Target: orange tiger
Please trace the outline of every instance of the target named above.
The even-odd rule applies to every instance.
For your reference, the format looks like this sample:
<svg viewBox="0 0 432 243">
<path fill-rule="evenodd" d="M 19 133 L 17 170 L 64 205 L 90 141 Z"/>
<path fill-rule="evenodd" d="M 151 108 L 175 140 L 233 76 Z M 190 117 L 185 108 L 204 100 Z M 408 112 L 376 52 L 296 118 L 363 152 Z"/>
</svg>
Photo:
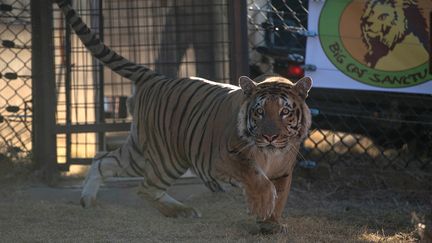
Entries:
<svg viewBox="0 0 432 243">
<path fill-rule="evenodd" d="M 100 153 L 95 157 L 85 181 L 80 201 L 85 208 L 93 205 L 100 183 L 104 178 L 114 176 L 144 176 L 139 188 L 139 195 L 150 202 L 165 216 L 174 217 L 200 217 L 200 212 L 172 198 L 166 191 L 169 186 L 189 169 L 193 170 L 211 191 L 223 191 L 222 182 L 237 183 L 243 187 L 250 212 L 257 215 L 257 220 L 263 232 L 270 233 L 283 232 L 287 229 L 280 219 L 289 193 L 293 170 L 300 145 L 307 135 L 311 122 L 310 111 L 305 101 L 313 81 L 307 77 L 302 78 L 295 84 L 285 78 L 273 76 L 254 81 L 245 76 L 239 78 L 239 86 L 218 83 L 199 78 L 170 79 L 143 66 L 127 60 L 103 44 L 100 40 L 84 23 L 67 1 L 57 1 L 68 21 L 84 44 L 93 55 L 112 70 L 134 82 L 136 91 L 130 103 L 133 117 L 130 133 L 125 143 L 115 151 Z"/>
</svg>

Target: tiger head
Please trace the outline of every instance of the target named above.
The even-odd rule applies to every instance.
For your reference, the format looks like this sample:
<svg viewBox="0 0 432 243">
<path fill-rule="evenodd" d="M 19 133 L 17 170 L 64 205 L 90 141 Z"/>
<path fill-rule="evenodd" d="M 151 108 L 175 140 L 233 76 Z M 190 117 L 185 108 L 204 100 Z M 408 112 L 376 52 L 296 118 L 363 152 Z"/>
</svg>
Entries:
<svg viewBox="0 0 432 243">
<path fill-rule="evenodd" d="M 290 143 L 302 141 L 307 135 L 311 122 L 310 112 L 305 102 L 307 96 L 312 84 L 312 80 L 308 77 L 304 77 L 294 84 L 286 78 L 273 76 L 265 78 L 262 82 L 257 83 L 245 76 L 241 76 L 239 80 L 240 86 L 246 98 L 242 106 L 239 117 L 238 124 L 240 136 L 253 143 L 260 148 L 279 149 L 287 148 Z"/>
<path fill-rule="evenodd" d="M 394 49 L 397 44 L 401 43 L 406 36 L 412 32 L 415 35 L 424 43 L 426 48 L 428 46 L 426 26 L 426 22 L 422 16 L 421 11 L 418 6 L 417 0 L 371 0 L 366 3 L 361 19 L 360 23 L 362 39 L 367 48 L 367 52 L 364 57 L 369 66 L 374 67 L 380 58 L 385 56 Z"/>
</svg>

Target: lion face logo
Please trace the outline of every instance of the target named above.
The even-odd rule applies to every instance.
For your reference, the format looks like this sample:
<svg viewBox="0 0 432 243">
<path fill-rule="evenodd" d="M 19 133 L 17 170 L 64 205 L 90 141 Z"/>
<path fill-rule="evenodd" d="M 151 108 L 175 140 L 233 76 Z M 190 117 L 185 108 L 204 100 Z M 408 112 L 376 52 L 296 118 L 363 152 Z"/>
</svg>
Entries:
<svg viewBox="0 0 432 243">
<path fill-rule="evenodd" d="M 419 55 L 424 55 L 428 56 L 429 44 L 429 39 L 427 29 L 426 21 L 421 13 L 422 10 L 418 7 L 417 0 L 371 0 L 366 3 L 363 14 L 361 18 L 360 24 L 362 39 L 367 48 L 367 52 L 364 57 L 364 60 L 370 68 L 379 68 L 387 60 L 383 59 L 397 49 L 407 48 L 411 46 L 399 47 L 402 43 L 407 44 L 416 45 L 420 48 Z M 399 50 L 397 52 L 403 52 Z"/>
</svg>

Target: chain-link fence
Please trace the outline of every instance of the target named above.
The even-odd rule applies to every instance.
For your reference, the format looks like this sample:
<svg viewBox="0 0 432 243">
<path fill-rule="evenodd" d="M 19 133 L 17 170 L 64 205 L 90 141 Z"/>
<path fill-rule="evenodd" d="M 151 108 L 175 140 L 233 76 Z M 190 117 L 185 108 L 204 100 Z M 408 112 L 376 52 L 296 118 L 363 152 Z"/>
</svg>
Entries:
<svg viewBox="0 0 432 243">
<path fill-rule="evenodd" d="M 30 14 L 30 0 L 5 0 L 0 2 L 0 40 L 1 44 L 0 49 L 0 155 L 16 158 L 25 156 L 31 151 L 32 145 L 31 129 L 32 125 L 31 90 L 31 37 Z"/>
<path fill-rule="evenodd" d="M 116 0 L 100 1 L 75 0 L 71 2 L 87 24 L 98 33 L 106 44 L 118 53 L 135 62 L 146 65 L 170 77 L 198 76 L 221 82 L 229 82 L 230 76 L 227 6 L 227 1 L 202 0 L 164 1 L 137 0 L 133 1 L 120 1 Z M 62 13 L 54 6 L 54 28 L 57 98 L 57 123 L 60 129 L 57 138 L 57 161 L 67 169 L 72 164 L 89 164 L 97 151 L 110 150 L 120 145 L 126 137 L 131 118 L 126 109 L 126 99 L 133 91 L 132 83 L 104 67 L 90 55 L 81 42 L 66 24 Z"/>
<path fill-rule="evenodd" d="M 432 129 L 432 97 L 426 94 L 406 93 L 371 90 L 340 89 L 336 87 L 314 87 L 307 102 L 314 111 L 313 126 L 310 136 L 306 141 L 302 153 L 306 160 L 326 162 L 332 166 L 365 164 L 380 168 L 403 168 L 410 167 L 427 169 L 431 167 Z M 100 33 L 108 44 L 123 55 L 172 76 L 202 76 L 216 81 L 227 82 L 231 79 L 230 54 L 229 23 L 227 15 L 229 2 L 223 1 L 130 1 L 126 3 L 114 1 L 74 1 L 74 5 L 94 30 Z M 93 156 L 96 150 L 109 149 L 110 141 L 116 144 L 117 135 L 115 131 L 127 130 L 130 119 L 125 109 L 125 98 L 133 91 L 129 83 L 102 67 L 92 59 L 71 31 L 66 28 L 63 17 L 57 10 L 54 15 L 54 34 L 57 93 L 57 148 L 58 162 L 63 163 L 70 161 L 78 163 Z M 31 150 L 31 89 L 31 41 L 29 1 L 20 0 L 0 1 L 0 126 L 0 153 L 15 157 L 23 156 Z M 247 0 L 248 17 L 249 63 L 251 77 L 266 73 L 276 73 L 294 80 L 308 72 L 320 71 L 320 65 L 314 66 L 307 62 L 307 43 L 318 35 L 308 27 L 316 13 L 311 14 L 308 0 Z M 419 1 L 419 5 L 426 13 L 431 8 Z M 368 2 L 373 1 L 351 1 L 361 4 Z M 426 18 L 426 23 L 430 28 L 430 18 Z M 341 73 L 337 69 L 329 71 Z"/>
<path fill-rule="evenodd" d="M 369 90 L 340 89 L 338 81 L 334 80 L 334 87 L 313 88 L 308 99 L 309 106 L 314 109 L 315 115 L 312 130 L 304 145 L 303 156 L 313 161 L 326 162 L 332 166 L 341 165 L 351 166 L 363 164 L 367 166 L 372 165 L 378 168 L 394 168 L 401 169 L 409 167 L 426 169 L 432 167 L 432 103 L 431 90 L 425 94 L 408 94 L 400 93 L 400 89 L 382 92 L 373 89 Z M 312 7 L 324 8 L 324 1 L 310 1 L 300 0 L 296 1 L 276 0 L 248 0 L 248 21 L 250 69 L 252 77 L 267 73 L 276 73 L 294 80 L 304 75 L 305 70 L 311 73 L 320 71 L 321 66 L 312 66 L 306 59 L 307 42 L 314 38 L 326 38 L 317 35 L 316 30 L 308 30 L 308 22 L 314 14 L 316 20 L 320 16 L 315 12 L 310 12 Z M 333 5 L 350 4 L 360 4 L 356 11 L 368 11 L 374 1 L 334 1 Z M 419 5 L 414 7 L 423 8 L 426 13 L 431 9 L 419 1 Z M 350 36 L 352 42 L 357 41 L 360 45 L 365 45 L 362 39 Z M 332 74 L 342 72 L 334 68 L 328 71 Z M 333 10 L 330 14 L 337 15 L 337 11 Z M 357 28 L 352 23 L 350 28 Z M 315 6 L 307 6 L 311 3 Z M 362 16 L 358 15 L 358 21 Z"/>
</svg>

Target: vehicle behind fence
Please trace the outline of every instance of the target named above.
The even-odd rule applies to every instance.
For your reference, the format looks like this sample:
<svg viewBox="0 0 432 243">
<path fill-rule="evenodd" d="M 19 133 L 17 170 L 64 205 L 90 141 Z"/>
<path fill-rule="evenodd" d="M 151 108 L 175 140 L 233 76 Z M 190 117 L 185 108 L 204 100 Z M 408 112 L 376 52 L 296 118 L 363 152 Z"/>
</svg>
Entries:
<svg viewBox="0 0 432 243">
<path fill-rule="evenodd" d="M 249 60 L 251 75 L 256 76 L 268 73 L 275 73 L 293 79 L 297 79 L 305 74 L 314 76 L 315 86 L 310 93 L 308 103 L 310 107 L 318 110 L 319 114 L 313 118 L 313 126 L 309 138 L 304 142 L 303 156 L 321 163 L 325 162 L 333 166 L 339 165 L 346 166 L 368 165 L 378 168 L 388 168 L 403 169 L 408 167 L 426 169 L 432 167 L 432 89 L 430 85 L 422 89 L 407 92 L 402 88 L 385 89 L 371 85 L 346 87 L 350 77 L 343 75 L 343 69 L 339 69 L 337 65 L 325 66 L 318 56 L 311 47 L 317 40 L 324 47 L 326 38 L 340 39 L 347 38 L 342 31 L 329 38 L 325 29 L 321 29 L 310 22 L 324 22 L 326 8 L 335 7 L 330 13 L 338 17 L 337 8 L 341 6 L 348 8 L 356 7 L 359 22 L 360 15 L 369 8 L 367 1 L 347 1 L 335 1 L 331 2 L 299 0 L 295 1 L 273 0 L 248 0 Z M 354 43 L 360 46 L 366 45 L 361 35 L 357 36 L 352 34 L 344 44 Z M 417 8 L 424 8 L 426 22 L 430 25 L 429 13 L 431 7 L 419 0 Z M 353 53 L 341 53 L 340 62 L 345 61 L 344 57 Z M 316 82 L 321 74 L 328 80 Z M 351 23 L 350 28 L 358 28 L 359 34 L 362 28 Z M 343 23 L 339 23 L 339 28 L 343 28 Z M 428 58 L 423 65 L 428 66 Z M 307 58 L 308 54 L 314 58 Z M 426 76 L 426 83 L 430 82 Z M 361 81 L 350 81 L 361 83 Z"/>
</svg>

